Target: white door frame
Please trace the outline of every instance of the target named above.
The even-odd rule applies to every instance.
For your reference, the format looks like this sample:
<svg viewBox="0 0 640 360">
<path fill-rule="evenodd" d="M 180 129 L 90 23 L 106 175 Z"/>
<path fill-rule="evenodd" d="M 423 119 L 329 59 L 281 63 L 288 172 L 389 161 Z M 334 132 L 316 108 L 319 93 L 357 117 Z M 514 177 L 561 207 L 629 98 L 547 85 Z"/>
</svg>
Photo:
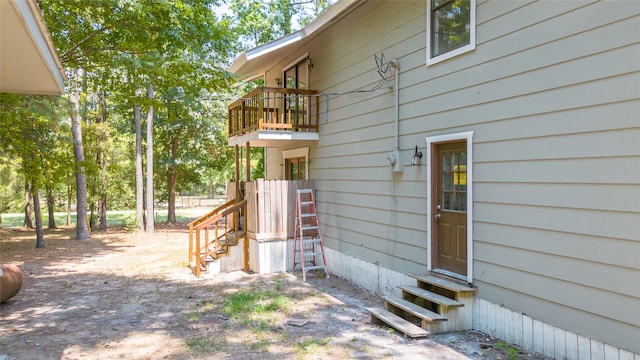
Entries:
<svg viewBox="0 0 640 360">
<path fill-rule="evenodd" d="M 466 166 L 467 172 L 467 267 L 467 275 L 466 279 L 468 283 L 473 283 L 473 207 L 473 131 L 448 134 L 426 137 L 427 149 L 427 169 L 428 173 L 427 180 L 427 250 L 428 254 L 427 259 L 427 267 L 428 271 L 432 271 L 432 253 L 433 249 L 432 242 L 437 239 L 432 239 L 432 220 L 435 213 L 433 208 L 432 193 L 433 175 L 432 152 L 435 145 L 448 142 L 465 140 L 467 149 L 467 162 Z"/>
</svg>

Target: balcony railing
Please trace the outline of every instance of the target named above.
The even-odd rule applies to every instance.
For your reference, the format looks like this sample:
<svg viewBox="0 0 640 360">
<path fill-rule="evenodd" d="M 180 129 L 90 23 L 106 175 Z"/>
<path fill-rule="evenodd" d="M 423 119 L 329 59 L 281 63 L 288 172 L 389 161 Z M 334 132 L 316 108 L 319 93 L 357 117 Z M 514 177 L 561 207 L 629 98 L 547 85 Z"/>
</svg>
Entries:
<svg viewBox="0 0 640 360">
<path fill-rule="evenodd" d="M 316 90 L 307 90 L 280 88 L 259 87 L 233 103 L 228 107 L 229 115 L 228 119 L 229 137 L 237 136 L 257 131 L 318 132 L 318 99 Z"/>
</svg>

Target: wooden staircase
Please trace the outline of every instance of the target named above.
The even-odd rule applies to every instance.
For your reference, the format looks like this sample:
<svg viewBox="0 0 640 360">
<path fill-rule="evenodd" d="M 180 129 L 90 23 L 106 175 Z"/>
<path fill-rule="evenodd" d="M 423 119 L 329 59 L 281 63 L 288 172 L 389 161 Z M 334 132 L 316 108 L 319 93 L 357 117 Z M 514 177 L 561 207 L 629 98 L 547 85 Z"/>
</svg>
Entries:
<svg viewBox="0 0 640 360">
<path fill-rule="evenodd" d="M 412 338 L 425 337 L 431 334 L 471 329 L 472 325 L 472 307 L 475 290 L 469 286 L 433 275 L 409 275 L 417 281 L 417 286 L 409 285 L 402 285 L 398 286 L 402 291 L 402 298 L 391 296 L 383 296 L 385 303 L 385 309 L 379 308 L 366 308 L 371 314 L 372 323 L 388 325 L 402 332 L 407 336 Z"/>
<path fill-rule="evenodd" d="M 189 228 L 189 267 L 198 278 L 202 270 L 207 271 L 209 263 L 210 263 L 229 253 L 229 246 L 233 246 L 238 244 L 240 238 L 244 238 L 244 255 L 245 269 L 248 269 L 248 243 L 245 230 L 240 228 L 240 213 L 246 214 L 246 200 L 236 203 L 234 199 L 221 205 L 217 208 L 188 224 Z M 204 237 L 201 236 L 201 231 L 204 231 Z"/>
</svg>

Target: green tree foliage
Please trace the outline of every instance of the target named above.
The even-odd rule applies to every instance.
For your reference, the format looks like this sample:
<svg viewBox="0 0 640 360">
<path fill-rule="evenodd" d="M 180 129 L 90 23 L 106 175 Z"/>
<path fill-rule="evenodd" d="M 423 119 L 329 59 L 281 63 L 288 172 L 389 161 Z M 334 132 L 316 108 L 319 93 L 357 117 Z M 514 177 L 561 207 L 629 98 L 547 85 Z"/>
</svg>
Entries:
<svg viewBox="0 0 640 360">
<path fill-rule="evenodd" d="M 0 94 L 0 143 L 5 144 L 0 159 L 3 163 L 3 176 L 10 180 L 5 188 L 5 194 L 9 193 L 17 188 L 15 178 L 8 166 L 17 165 L 17 170 L 24 182 L 30 186 L 36 210 L 36 223 L 40 222 L 39 213 L 38 191 L 48 188 L 52 189 L 64 182 L 65 174 L 72 170 L 67 152 L 71 145 L 70 139 L 64 135 L 68 130 L 68 125 L 65 120 L 65 101 L 59 97 L 27 96 L 12 94 Z M 37 247 L 44 247 L 44 241 L 40 224 L 37 235 Z M 16 200 L 4 202 L 2 204 L 14 204 Z M 3 205 L 4 209 L 9 205 Z"/>
<path fill-rule="evenodd" d="M 254 0 L 229 0 L 229 8 L 232 13 L 228 18 L 241 42 L 240 49 L 243 50 L 269 42 L 297 30 L 310 22 L 317 16 L 323 12 L 335 1 L 329 0 L 272 0 L 268 1 Z"/>
<path fill-rule="evenodd" d="M 171 202 L 171 195 L 198 187 L 214 188 L 233 178 L 234 149 L 227 144 L 227 106 L 231 99 L 240 97 L 250 90 L 250 85 L 237 83 L 225 69 L 239 50 L 277 38 L 300 27 L 329 5 L 329 1 L 227 1 L 234 15 L 215 17 L 216 0 L 39 0 L 39 5 L 67 73 L 67 96 L 55 97 L 0 95 L 0 195 L 0 211 L 20 211 L 24 206 L 25 183 L 32 184 L 36 196 L 46 193 L 52 210 L 70 209 L 74 192 L 81 193 L 76 187 L 74 173 L 77 168 L 85 176 L 89 208 L 100 209 L 102 204 L 111 209 L 132 208 L 136 202 L 135 191 L 136 156 L 135 147 L 134 105 L 139 106 L 143 114 L 154 106 L 154 174 L 157 200 Z M 261 176 L 261 149 L 252 150 L 253 178 Z M 83 144 L 84 162 L 74 158 L 73 145 Z M 80 138 L 72 139 L 71 119 L 77 122 Z M 146 90 L 151 84 L 156 94 L 151 100 L 146 97 Z"/>
<path fill-rule="evenodd" d="M 154 138 L 159 143 L 160 157 L 159 175 L 169 180 L 158 182 L 164 184 L 179 179 L 193 184 L 193 165 L 185 166 L 183 153 L 190 151 L 192 160 L 204 157 L 198 151 L 207 147 L 192 145 L 208 139 L 189 127 L 197 124 L 198 116 L 194 116 L 198 99 L 203 93 L 222 89 L 230 79 L 225 70 L 228 50 L 232 48 L 232 39 L 226 23 L 215 18 L 213 11 L 216 0 L 135 1 L 109 0 L 92 0 L 88 5 L 86 1 L 44 0 L 43 5 L 44 17 L 55 23 L 49 27 L 54 41 L 59 45 L 61 59 L 66 66 L 84 69 L 87 75 L 84 97 L 83 116 L 92 124 L 88 111 L 101 111 L 100 107 L 87 105 L 92 94 L 108 92 L 110 100 L 119 104 L 108 112 L 119 110 L 128 114 L 121 119 L 132 119 L 131 110 L 136 103 L 144 108 L 155 107 Z M 101 124 L 94 133 L 88 128 L 87 139 L 90 143 L 87 160 L 95 157 L 98 163 L 101 154 L 111 150 L 107 137 L 109 125 Z M 105 174 L 94 174 L 88 166 L 90 203 L 96 203 L 110 187 L 102 186 Z M 142 90 L 152 83 L 156 94 L 155 99 L 146 99 Z"/>
</svg>

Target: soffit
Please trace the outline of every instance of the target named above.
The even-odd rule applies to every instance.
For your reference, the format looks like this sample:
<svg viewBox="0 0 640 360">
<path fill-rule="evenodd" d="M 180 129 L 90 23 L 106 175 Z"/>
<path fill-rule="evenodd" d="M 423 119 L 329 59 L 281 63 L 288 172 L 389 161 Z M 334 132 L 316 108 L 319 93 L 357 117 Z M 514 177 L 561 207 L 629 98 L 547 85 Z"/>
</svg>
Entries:
<svg viewBox="0 0 640 360">
<path fill-rule="evenodd" d="M 64 74 L 58 56 L 34 0 L 0 0 L 0 92 L 13 93 L 53 95 L 61 95 L 64 91 Z"/>
</svg>

